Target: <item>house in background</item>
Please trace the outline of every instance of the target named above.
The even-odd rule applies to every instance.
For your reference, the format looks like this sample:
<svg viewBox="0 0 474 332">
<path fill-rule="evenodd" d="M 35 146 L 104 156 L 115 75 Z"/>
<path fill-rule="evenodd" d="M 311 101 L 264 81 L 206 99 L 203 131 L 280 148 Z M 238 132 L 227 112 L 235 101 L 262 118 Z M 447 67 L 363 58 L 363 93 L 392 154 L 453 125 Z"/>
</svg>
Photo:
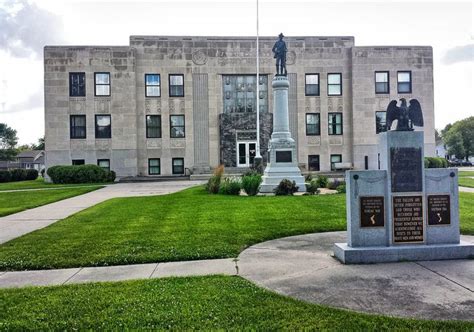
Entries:
<svg viewBox="0 0 474 332">
<path fill-rule="evenodd" d="M 45 168 L 44 156 L 45 154 L 44 150 L 26 150 L 19 153 L 16 157 L 17 158 L 16 167 L 8 167 L 11 168 L 35 169 L 39 172 Z"/>
</svg>

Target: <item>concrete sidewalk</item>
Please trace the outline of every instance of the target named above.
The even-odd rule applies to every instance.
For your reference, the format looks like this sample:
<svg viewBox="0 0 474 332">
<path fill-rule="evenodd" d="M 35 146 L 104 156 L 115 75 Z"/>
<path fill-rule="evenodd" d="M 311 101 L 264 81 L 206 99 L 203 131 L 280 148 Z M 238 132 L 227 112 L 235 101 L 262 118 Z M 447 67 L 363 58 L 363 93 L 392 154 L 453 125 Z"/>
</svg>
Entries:
<svg viewBox="0 0 474 332">
<path fill-rule="evenodd" d="M 87 208 L 112 198 L 121 197 L 147 196 L 162 195 L 176 192 L 202 183 L 199 181 L 181 181 L 137 183 L 120 183 L 105 187 L 101 189 L 60 201 L 0 218 L 0 244 L 49 225 Z"/>
<path fill-rule="evenodd" d="M 26 271 L 0 272 L 0 288 L 7 288 L 33 286 L 46 286 L 94 282 L 117 281 L 127 280 L 185 276 L 213 275 L 217 274 L 230 275 L 237 275 L 236 262 L 232 259 L 215 259 L 213 260 L 204 260 L 161 263 L 141 264 L 118 266 L 75 268 L 50 270 Z"/>
<path fill-rule="evenodd" d="M 474 193 L 474 188 L 466 187 L 459 186 L 459 192 L 465 192 Z"/>
</svg>

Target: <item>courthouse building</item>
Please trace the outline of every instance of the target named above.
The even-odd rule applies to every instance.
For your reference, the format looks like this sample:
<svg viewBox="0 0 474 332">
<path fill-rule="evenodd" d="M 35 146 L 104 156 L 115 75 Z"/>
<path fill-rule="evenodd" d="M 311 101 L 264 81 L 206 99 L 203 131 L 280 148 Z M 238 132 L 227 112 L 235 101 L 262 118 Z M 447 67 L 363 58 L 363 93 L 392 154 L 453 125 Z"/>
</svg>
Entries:
<svg viewBox="0 0 474 332">
<path fill-rule="evenodd" d="M 130 46 L 46 46 L 44 52 L 45 78 L 45 125 L 46 165 L 95 164 L 115 171 L 118 177 L 133 176 L 161 176 L 208 173 L 220 163 L 228 168 L 246 168 L 252 165 L 256 146 L 256 102 L 260 108 L 260 144 L 265 163 L 268 142 L 272 131 L 272 94 L 271 81 L 275 72 L 275 63 L 271 49 L 277 37 L 260 38 L 260 78 L 256 78 L 256 38 L 239 37 L 130 36 Z M 289 97 L 289 117 L 291 133 L 297 144 L 298 161 L 302 171 L 330 171 L 338 161 L 357 169 L 378 169 L 377 134 L 385 129 L 385 111 L 390 100 L 402 98 L 420 100 L 425 122 L 424 130 L 425 136 L 425 156 L 435 156 L 433 77 L 433 55 L 431 46 L 393 46 L 355 47 L 353 37 L 285 37 L 288 49 L 287 66 L 290 84 Z"/>
</svg>

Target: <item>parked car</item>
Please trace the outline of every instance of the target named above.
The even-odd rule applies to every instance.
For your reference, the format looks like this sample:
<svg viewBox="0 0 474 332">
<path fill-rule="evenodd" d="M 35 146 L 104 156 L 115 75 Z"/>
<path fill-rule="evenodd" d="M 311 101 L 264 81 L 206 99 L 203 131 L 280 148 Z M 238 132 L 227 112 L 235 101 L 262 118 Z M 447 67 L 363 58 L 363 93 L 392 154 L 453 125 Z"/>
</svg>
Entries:
<svg viewBox="0 0 474 332">
<path fill-rule="evenodd" d="M 473 164 L 469 161 L 458 159 L 453 159 L 448 161 L 449 165 L 450 166 L 454 166 L 458 167 L 463 166 L 472 166 Z"/>
</svg>

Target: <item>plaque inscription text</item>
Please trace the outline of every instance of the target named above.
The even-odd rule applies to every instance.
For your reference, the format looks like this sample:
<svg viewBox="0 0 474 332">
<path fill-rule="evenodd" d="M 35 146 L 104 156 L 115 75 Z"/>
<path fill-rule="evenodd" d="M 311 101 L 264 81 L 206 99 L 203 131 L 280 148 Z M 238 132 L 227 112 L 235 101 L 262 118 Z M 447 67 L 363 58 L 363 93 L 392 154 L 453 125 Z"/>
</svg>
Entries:
<svg viewBox="0 0 474 332">
<path fill-rule="evenodd" d="M 450 225 L 450 195 L 428 195 L 428 225 Z"/>
<path fill-rule="evenodd" d="M 422 192 L 422 172 L 423 162 L 421 148 L 407 148 L 409 147 L 396 148 L 392 147 L 390 150 L 391 170 L 391 188 L 392 192 Z"/>
<path fill-rule="evenodd" d="M 369 227 L 384 227 L 384 196 L 361 196 L 360 199 L 360 228 Z"/>
<path fill-rule="evenodd" d="M 396 243 L 419 242 L 423 242 L 423 200 L 422 196 L 393 196 L 393 220 L 392 218 L 393 226 L 393 242 Z"/>
</svg>

